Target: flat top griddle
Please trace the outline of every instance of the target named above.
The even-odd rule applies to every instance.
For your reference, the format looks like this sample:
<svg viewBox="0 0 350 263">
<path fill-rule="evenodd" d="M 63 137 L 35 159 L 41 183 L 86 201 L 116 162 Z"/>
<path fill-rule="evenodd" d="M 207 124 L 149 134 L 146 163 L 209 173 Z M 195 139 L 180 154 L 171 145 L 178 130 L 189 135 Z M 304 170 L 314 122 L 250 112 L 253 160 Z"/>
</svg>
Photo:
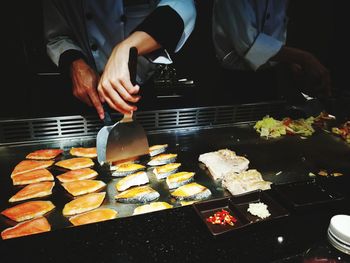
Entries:
<svg viewBox="0 0 350 263">
<path fill-rule="evenodd" d="M 207 169 L 197 160 L 200 154 L 225 148 L 235 151 L 237 155 L 242 155 L 250 160 L 249 169 L 256 169 L 262 173 L 264 179 L 277 184 L 281 184 L 309 180 L 309 172 L 316 174 L 322 169 L 330 172 L 337 172 L 344 173 L 343 177 L 348 177 L 350 173 L 350 146 L 340 138 L 318 129 L 310 138 L 303 139 L 298 136 L 286 136 L 275 139 L 268 139 L 260 138 L 253 128 L 251 123 L 237 126 L 224 128 L 176 130 L 164 132 L 155 132 L 148 135 L 150 145 L 168 143 L 169 147 L 166 152 L 177 153 L 178 157 L 177 162 L 182 162 L 181 171 L 192 171 L 196 173 L 195 181 L 209 188 L 212 193 L 211 200 L 230 196 L 229 192 L 222 188 L 220 183 L 213 180 Z M 71 147 L 90 147 L 95 146 L 95 137 L 74 139 L 64 139 L 60 141 L 4 146 L 0 147 L 0 189 L 1 193 L 0 204 L 0 211 L 13 205 L 6 201 L 21 188 L 12 185 L 10 175 L 15 165 L 25 158 L 26 154 L 38 149 L 53 148 L 62 148 L 65 152 L 59 159 L 72 158 L 68 153 Z M 111 172 L 103 167 L 98 166 L 96 159 L 94 168 L 100 173 L 96 179 L 102 180 L 107 183 L 107 195 L 102 207 L 110 207 L 115 209 L 119 212 L 117 220 L 131 216 L 134 208 L 139 205 L 131 204 L 124 204 L 116 202 L 114 198 L 116 191 L 114 186 L 118 179 L 111 176 Z M 42 200 L 50 200 L 55 204 L 56 208 L 46 216 L 52 226 L 52 230 L 70 227 L 72 226 L 66 217 L 62 216 L 62 210 L 65 204 L 74 198 L 63 189 L 58 180 L 55 180 L 56 184 L 53 190 L 53 195 Z M 177 207 L 182 206 L 171 198 L 164 180 L 158 181 L 148 167 L 147 173 L 150 179 L 150 186 L 161 193 L 158 201 L 166 201 Z M 16 223 L 0 215 L 0 231 L 16 224 Z M 55 176 L 67 170 L 52 166 L 51 171 Z M 330 180 L 333 178 L 321 178 Z M 145 158 L 144 163 L 149 159 Z"/>
</svg>

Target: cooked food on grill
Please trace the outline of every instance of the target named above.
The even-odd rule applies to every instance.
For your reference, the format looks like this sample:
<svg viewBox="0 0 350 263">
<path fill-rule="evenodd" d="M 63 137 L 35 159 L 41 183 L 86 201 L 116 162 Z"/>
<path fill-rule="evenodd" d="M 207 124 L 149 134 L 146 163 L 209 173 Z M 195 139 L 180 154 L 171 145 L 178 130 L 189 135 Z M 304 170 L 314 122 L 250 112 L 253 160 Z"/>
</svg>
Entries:
<svg viewBox="0 0 350 263">
<path fill-rule="evenodd" d="M 113 171 L 117 169 L 120 165 L 127 164 L 138 163 L 139 161 L 139 156 L 135 156 L 137 157 L 132 157 L 125 159 L 112 162 L 111 167 L 110 165 L 110 170 L 114 170 Z"/>
<path fill-rule="evenodd" d="M 268 137 L 274 138 L 279 137 L 283 135 L 290 134 L 292 135 L 297 134 L 303 136 L 311 136 L 314 132 L 314 128 L 311 126 L 314 122 L 314 117 L 310 117 L 306 119 L 300 119 L 294 120 L 288 117 L 285 118 L 281 121 L 268 116 L 266 116 L 261 120 L 254 125 L 254 129 L 259 133 L 261 137 L 270 138 Z"/>
<path fill-rule="evenodd" d="M 151 202 L 153 203 L 142 205 L 140 206 L 135 208 L 133 214 L 134 215 L 146 213 L 162 210 L 171 208 L 174 207 L 166 202 Z"/>
<path fill-rule="evenodd" d="M 179 200 L 201 200 L 207 198 L 211 195 L 211 191 L 207 188 L 195 182 L 181 186 L 171 193 L 171 197 L 172 196 Z"/>
<path fill-rule="evenodd" d="M 180 201 L 181 206 L 185 206 L 190 205 L 198 201 L 194 200 L 191 200 L 193 201 Z"/>
<path fill-rule="evenodd" d="M 14 185 L 23 185 L 41 182 L 44 181 L 52 181 L 55 179 L 54 178 L 51 172 L 46 169 L 40 169 L 36 170 L 19 174 L 12 176 L 12 180 Z"/>
<path fill-rule="evenodd" d="M 40 217 L 34 219 L 23 222 L 18 224 L 13 227 L 8 228 L 1 232 L 1 235 L 2 239 L 7 239 L 14 238 L 36 234 L 44 232 L 47 232 L 51 230 L 51 227 L 49 223 L 45 217 Z"/>
<path fill-rule="evenodd" d="M 57 176 L 56 176 L 59 181 L 63 183 L 76 181 L 81 180 L 91 179 L 95 178 L 98 174 L 96 171 L 90 168 L 81 168 L 83 169 L 73 170 L 69 171 Z"/>
<path fill-rule="evenodd" d="M 60 149 L 43 149 L 41 150 L 37 150 L 28 154 L 26 157 L 27 159 L 42 160 L 48 160 L 56 158 L 59 155 L 64 151 Z"/>
<path fill-rule="evenodd" d="M 40 182 L 38 183 L 30 184 L 26 186 L 20 190 L 14 195 L 9 199 L 9 202 L 15 202 L 35 198 L 47 196 L 52 194 L 52 190 L 55 184 L 54 182 Z"/>
<path fill-rule="evenodd" d="M 153 166 L 163 165 L 165 164 L 172 163 L 176 161 L 177 154 L 168 153 L 166 154 L 160 154 L 153 157 L 151 159 L 148 163 L 148 165 Z"/>
<path fill-rule="evenodd" d="M 155 167 L 153 170 L 153 172 L 156 176 L 158 180 L 161 179 L 165 178 L 170 175 L 178 171 L 178 169 L 181 165 L 181 163 L 170 163 L 161 166 Z"/>
<path fill-rule="evenodd" d="M 262 219 L 264 219 L 270 216 L 271 215 L 267 208 L 269 207 L 264 203 L 260 202 L 256 202 L 258 203 L 250 203 L 248 208 L 247 211 L 252 214 L 252 215 L 257 216 Z"/>
<path fill-rule="evenodd" d="M 101 189 L 106 185 L 103 181 L 97 180 L 78 180 L 80 181 L 75 181 L 63 183 L 62 185 L 71 195 L 76 196 L 94 192 Z"/>
<path fill-rule="evenodd" d="M 133 163 L 125 163 L 120 165 L 119 165 L 116 170 L 112 173 L 112 176 L 121 177 L 123 177 L 127 175 L 132 174 L 145 169 L 146 168 L 144 165 Z"/>
<path fill-rule="evenodd" d="M 125 177 L 121 179 L 116 183 L 116 187 L 118 191 L 123 191 L 133 186 L 138 186 L 149 183 L 149 180 L 146 172 L 143 171 L 128 175 Z"/>
<path fill-rule="evenodd" d="M 168 144 L 163 144 L 159 145 L 154 145 L 150 147 L 149 148 L 149 155 L 152 157 L 161 153 L 165 152 L 168 146 Z"/>
<path fill-rule="evenodd" d="M 249 160 L 242 156 L 237 156 L 235 152 L 228 149 L 222 149 L 217 151 L 201 154 L 199 157 L 199 161 L 205 164 L 208 169 L 215 180 L 219 180 L 223 178 L 224 175 L 229 172 L 234 172 L 239 173 L 248 169 L 249 164 Z"/>
<path fill-rule="evenodd" d="M 45 161 L 31 160 L 24 160 L 17 164 L 11 174 L 11 178 L 15 175 L 21 174 L 27 172 L 35 170 L 47 168 L 51 166 L 54 162 L 55 161 L 49 160 Z"/>
<path fill-rule="evenodd" d="M 100 208 L 80 214 L 70 217 L 69 220 L 74 226 L 76 226 L 93 223 L 104 221 L 116 218 L 118 214 L 118 212 L 113 209 L 107 208 Z"/>
<path fill-rule="evenodd" d="M 97 151 L 96 147 L 85 148 L 83 147 L 72 147 L 70 150 L 70 154 L 74 156 L 80 157 L 84 157 L 93 158 L 97 157 Z"/>
<path fill-rule="evenodd" d="M 228 190 L 232 195 L 236 195 L 241 194 L 259 189 L 264 190 L 270 189 L 271 182 L 263 180 L 261 173 L 254 169 L 249 169 L 251 170 L 244 171 L 240 173 L 233 173 L 235 172 L 225 174 L 225 175 L 222 181 L 222 186 Z"/>
<path fill-rule="evenodd" d="M 348 121 L 338 127 L 334 127 L 331 129 L 332 133 L 336 134 L 340 136 L 348 143 L 350 143 L 350 121 Z"/>
<path fill-rule="evenodd" d="M 68 216 L 69 216 L 89 211 L 99 207 L 102 203 L 104 199 L 106 194 L 105 192 L 100 192 L 102 193 L 92 193 L 84 195 L 75 199 L 71 201 L 65 205 L 63 211 L 63 215 Z"/>
<path fill-rule="evenodd" d="M 166 182 L 170 190 L 181 186 L 191 182 L 195 179 L 194 178 L 195 173 L 193 172 L 180 172 L 170 175 L 166 178 Z"/>
<path fill-rule="evenodd" d="M 125 191 L 115 196 L 115 197 L 118 202 L 127 203 L 143 203 L 150 202 L 158 198 L 159 198 L 160 194 L 152 188 L 148 186 L 138 186 L 140 187 L 135 187 Z"/>
<path fill-rule="evenodd" d="M 92 160 L 92 159 L 84 157 L 75 157 L 77 158 L 73 158 L 60 161 L 55 164 L 57 166 L 71 170 L 76 170 L 78 169 L 91 167 L 95 164 L 94 163 Z"/>
<path fill-rule="evenodd" d="M 1 214 L 17 222 L 19 222 L 41 216 L 45 214 L 55 208 L 55 207 L 51 201 L 31 201 L 23 203 L 17 205 L 10 208 L 8 208 L 1 212 Z"/>
</svg>

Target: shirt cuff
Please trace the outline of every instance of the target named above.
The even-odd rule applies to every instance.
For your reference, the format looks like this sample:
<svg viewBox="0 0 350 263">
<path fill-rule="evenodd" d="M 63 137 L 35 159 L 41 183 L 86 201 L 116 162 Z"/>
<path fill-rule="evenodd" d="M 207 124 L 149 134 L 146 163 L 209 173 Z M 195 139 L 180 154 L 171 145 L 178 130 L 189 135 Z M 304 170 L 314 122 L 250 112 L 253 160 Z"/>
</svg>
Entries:
<svg viewBox="0 0 350 263">
<path fill-rule="evenodd" d="M 175 52 L 176 47 L 182 35 L 184 28 L 184 23 L 178 13 L 168 6 L 160 6 L 155 9 L 140 25 L 138 25 L 134 31 L 142 31 L 147 33 L 159 43 L 162 47 L 170 52 Z"/>
<path fill-rule="evenodd" d="M 65 75 L 69 77 L 70 67 L 73 61 L 80 59 L 84 59 L 86 62 L 86 59 L 83 53 L 79 51 L 74 49 L 69 49 L 71 50 L 67 50 L 60 55 L 58 66 L 60 72 Z"/>
<path fill-rule="evenodd" d="M 253 70 L 257 70 L 258 68 L 264 64 L 280 50 L 284 43 L 272 37 L 263 33 L 260 33 L 256 39 L 254 43 L 244 57 L 245 59 Z"/>
</svg>

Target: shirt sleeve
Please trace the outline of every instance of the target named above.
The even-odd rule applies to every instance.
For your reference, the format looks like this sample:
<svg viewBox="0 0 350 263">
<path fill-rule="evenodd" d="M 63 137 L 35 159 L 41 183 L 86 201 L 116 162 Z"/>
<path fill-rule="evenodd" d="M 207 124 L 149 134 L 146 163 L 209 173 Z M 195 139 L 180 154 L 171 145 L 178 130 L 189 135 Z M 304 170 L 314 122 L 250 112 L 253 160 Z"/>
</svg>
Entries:
<svg viewBox="0 0 350 263">
<path fill-rule="evenodd" d="M 45 0 L 43 3 L 44 32 L 46 44 L 46 50 L 49 57 L 55 65 L 60 66 L 60 64 L 66 66 L 73 60 L 81 57 L 82 58 L 85 56 L 82 50 L 72 39 L 71 35 L 70 30 L 58 8 L 55 1 L 49 0 Z M 62 53 L 65 56 L 61 57 Z"/>
<path fill-rule="evenodd" d="M 273 37 L 259 31 L 257 18 L 255 12 L 250 5 L 248 1 L 244 0 L 237 0 L 233 1 L 229 0 L 217 1 L 217 13 L 220 14 L 220 22 L 226 34 L 238 55 L 242 57 L 253 70 L 256 70 L 265 63 L 279 51 L 283 44 L 284 43 Z"/>
<path fill-rule="evenodd" d="M 179 51 L 186 41 L 192 32 L 194 28 L 196 16 L 196 11 L 193 0 L 164 0 L 159 2 L 156 9 L 140 24 L 139 24 L 134 31 L 142 31 L 147 33 L 153 37 L 157 42 L 161 44 L 163 48 L 169 51 L 170 53 Z"/>
<path fill-rule="evenodd" d="M 175 52 L 179 51 L 186 41 L 191 34 L 195 26 L 196 16 L 196 11 L 195 4 L 193 0 L 163 0 L 157 5 L 160 6 L 168 6 L 175 10 L 182 20 L 184 25 L 184 28 L 180 39 L 177 43 L 175 50 Z"/>
</svg>

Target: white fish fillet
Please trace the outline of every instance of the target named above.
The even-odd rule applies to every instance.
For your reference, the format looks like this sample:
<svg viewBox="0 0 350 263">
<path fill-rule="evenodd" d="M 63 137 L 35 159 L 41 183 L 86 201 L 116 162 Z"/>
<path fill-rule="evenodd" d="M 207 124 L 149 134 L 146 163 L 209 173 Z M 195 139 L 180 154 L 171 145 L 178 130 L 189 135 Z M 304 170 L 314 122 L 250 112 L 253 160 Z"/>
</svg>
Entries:
<svg viewBox="0 0 350 263">
<path fill-rule="evenodd" d="M 263 180 L 262 176 L 258 171 L 254 169 L 249 169 L 251 170 L 241 172 L 241 173 L 226 173 L 222 181 L 222 186 L 228 190 L 232 195 L 237 195 L 256 190 L 261 189 L 261 190 L 265 190 L 270 189 L 271 182 Z"/>
<path fill-rule="evenodd" d="M 248 169 L 249 164 L 249 160 L 244 157 L 235 155 L 235 152 L 228 149 L 222 149 L 217 151 L 201 154 L 199 157 L 199 161 L 205 164 L 208 169 L 215 180 L 222 179 L 225 174 L 231 172 L 239 173 Z"/>
<path fill-rule="evenodd" d="M 142 171 L 143 172 L 139 172 L 132 174 L 128 175 L 117 182 L 116 187 L 118 191 L 123 191 L 133 186 L 137 186 L 145 184 L 149 182 L 149 180 L 146 172 Z"/>
</svg>

